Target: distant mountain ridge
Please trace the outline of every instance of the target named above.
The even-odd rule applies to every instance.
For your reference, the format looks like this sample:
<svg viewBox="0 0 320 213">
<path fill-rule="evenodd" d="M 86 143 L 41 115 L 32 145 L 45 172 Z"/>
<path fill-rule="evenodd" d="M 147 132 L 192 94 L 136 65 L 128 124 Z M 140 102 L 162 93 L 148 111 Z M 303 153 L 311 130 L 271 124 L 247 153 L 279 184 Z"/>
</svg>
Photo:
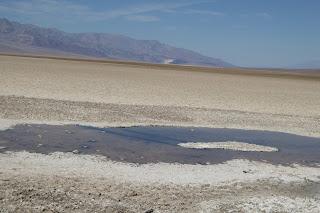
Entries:
<svg viewBox="0 0 320 213">
<path fill-rule="evenodd" d="M 76 55 L 102 58 L 137 61 L 156 63 L 178 64 L 221 67 L 232 67 L 233 65 L 222 60 L 205 56 L 190 50 L 170 46 L 154 40 L 138 40 L 122 35 L 116 35 L 105 33 L 68 33 L 52 28 L 44 28 L 28 24 L 22 24 L 4 19 L 0 19 L 0 52 L 28 53 L 45 53 L 63 55 L 73 54 Z"/>
<path fill-rule="evenodd" d="M 320 59 L 318 60 L 314 60 L 308 61 L 294 65 L 289 67 L 289 68 L 304 69 L 320 69 Z"/>
</svg>

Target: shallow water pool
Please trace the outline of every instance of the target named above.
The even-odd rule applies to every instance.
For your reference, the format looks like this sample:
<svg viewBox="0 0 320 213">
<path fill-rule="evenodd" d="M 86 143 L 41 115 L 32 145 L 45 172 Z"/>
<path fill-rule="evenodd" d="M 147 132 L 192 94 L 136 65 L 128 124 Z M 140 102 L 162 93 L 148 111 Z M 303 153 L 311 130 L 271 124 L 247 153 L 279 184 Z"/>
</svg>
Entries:
<svg viewBox="0 0 320 213">
<path fill-rule="evenodd" d="M 52 125 L 17 125 L 16 127 L 4 131 L 0 131 L 0 152 L 25 150 L 31 152 L 42 153 L 46 154 L 58 151 L 63 152 L 73 152 L 76 154 L 96 154 L 105 156 L 111 160 L 138 163 L 163 162 L 171 163 L 200 164 L 212 164 L 221 163 L 233 159 L 245 159 L 262 161 L 266 161 L 275 164 L 291 165 L 295 163 L 304 165 L 315 166 L 320 165 L 320 138 L 308 137 L 279 132 L 214 128 L 165 127 L 139 127 L 117 128 L 98 128 L 75 125 L 56 126 Z M 177 145 L 178 143 L 193 142 L 223 142 L 226 141 L 237 141 L 279 148 L 279 152 L 247 152 L 218 149 L 189 149 Z"/>
</svg>

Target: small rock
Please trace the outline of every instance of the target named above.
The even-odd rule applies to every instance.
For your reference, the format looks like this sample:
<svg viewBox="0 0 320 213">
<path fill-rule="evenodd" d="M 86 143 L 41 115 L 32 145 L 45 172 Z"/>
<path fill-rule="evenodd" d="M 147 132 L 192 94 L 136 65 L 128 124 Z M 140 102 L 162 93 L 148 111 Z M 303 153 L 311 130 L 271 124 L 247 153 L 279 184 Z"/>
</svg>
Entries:
<svg viewBox="0 0 320 213">
<path fill-rule="evenodd" d="M 202 188 L 206 188 L 210 187 L 210 184 L 205 184 L 201 185 Z"/>
<path fill-rule="evenodd" d="M 80 147 L 83 147 L 81 148 L 87 149 L 90 147 L 86 145 L 84 145 Z"/>
<path fill-rule="evenodd" d="M 98 142 L 96 140 L 92 139 L 88 140 L 89 143 L 93 143 Z"/>
<path fill-rule="evenodd" d="M 144 212 L 146 213 L 153 213 L 154 211 L 154 209 L 150 209 L 146 211 Z"/>
<path fill-rule="evenodd" d="M 39 147 L 43 146 L 43 144 L 38 144 L 37 147 Z"/>
<path fill-rule="evenodd" d="M 5 149 L 8 147 L 0 146 L 0 150 Z"/>
<path fill-rule="evenodd" d="M 133 192 L 128 194 L 129 197 L 133 197 L 138 196 L 138 193 L 137 192 Z"/>
<path fill-rule="evenodd" d="M 75 154 L 79 154 L 80 153 L 79 150 L 73 150 L 72 153 Z"/>
</svg>

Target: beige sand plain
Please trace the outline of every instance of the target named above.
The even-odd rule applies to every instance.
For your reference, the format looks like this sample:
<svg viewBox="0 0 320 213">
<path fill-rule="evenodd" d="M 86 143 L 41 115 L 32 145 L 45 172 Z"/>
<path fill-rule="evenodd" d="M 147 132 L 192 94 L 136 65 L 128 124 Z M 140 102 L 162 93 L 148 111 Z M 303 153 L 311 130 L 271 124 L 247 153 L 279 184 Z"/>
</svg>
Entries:
<svg viewBox="0 0 320 213">
<path fill-rule="evenodd" d="M 143 64 L 129 64 L 19 57 L 13 56 L 0 56 L 0 128 L 4 129 L 19 123 L 50 123 L 54 124 L 77 123 L 99 126 L 166 125 L 220 127 L 281 131 L 320 138 L 320 81 L 318 77 L 286 75 L 228 73 L 224 74 L 213 69 L 196 71 L 189 68 L 166 67 Z M 320 212 L 320 169 L 301 166 L 287 167 L 247 161 L 232 161 L 225 164 L 202 166 L 198 165 L 156 164 L 141 166 L 108 161 L 100 157 L 58 153 L 49 156 L 22 152 L 0 154 L 0 212 L 20 212 L 31 211 L 58 212 L 62 211 L 73 212 L 140 212 L 153 210 L 157 212 L 223 212 L 227 211 L 246 212 Z"/>
<path fill-rule="evenodd" d="M 146 124 L 203 126 L 274 130 L 313 136 L 320 136 L 320 109 L 320 79 L 315 77 L 309 78 L 297 77 L 293 78 L 275 75 L 271 77 L 261 73 L 253 75 L 231 74 L 222 74 L 214 69 L 197 72 L 187 68 L 173 69 L 161 69 L 157 66 L 78 61 L 16 57 L 10 56 L 0 56 L 0 82 L 1 114 L 0 118 L 31 121 L 57 121 L 90 122 L 103 125 L 141 125 Z"/>
<path fill-rule="evenodd" d="M 241 75 L 227 75 L 218 73 L 198 72 L 174 70 L 148 69 L 148 66 L 127 66 L 114 64 L 56 60 L 50 59 L 40 59 L 0 56 L 1 63 L 0 68 L 0 95 L 10 95 L 61 100 L 80 101 L 104 103 L 167 106 L 174 106 L 193 107 L 251 112 L 307 116 L 319 116 L 320 112 L 316 106 L 320 106 L 319 80 L 290 79 Z"/>
</svg>

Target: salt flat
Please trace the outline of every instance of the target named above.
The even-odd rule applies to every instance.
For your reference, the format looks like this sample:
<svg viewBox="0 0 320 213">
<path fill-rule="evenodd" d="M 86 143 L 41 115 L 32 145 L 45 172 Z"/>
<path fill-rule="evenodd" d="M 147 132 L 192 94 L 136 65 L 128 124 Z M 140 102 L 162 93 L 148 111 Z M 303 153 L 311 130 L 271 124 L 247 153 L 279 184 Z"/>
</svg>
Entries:
<svg viewBox="0 0 320 213">
<path fill-rule="evenodd" d="M 68 121 L 99 124 L 105 126 L 156 124 L 163 125 L 222 127 L 281 131 L 311 136 L 320 136 L 320 109 L 320 82 L 319 78 L 290 78 L 274 76 L 225 74 L 210 72 L 194 72 L 184 68 L 176 69 L 161 69 L 156 66 L 140 65 L 135 65 L 81 61 L 70 61 L 39 58 L 28 58 L 9 56 L 0 56 L 0 100 L 1 114 L 0 118 L 4 119 L 34 121 L 38 122 L 45 121 Z"/>
<path fill-rule="evenodd" d="M 225 74 L 213 71 L 198 72 L 187 69 L 173 67 L 169 69 L 148 65 L 139 65 L 37 58 L 28 58 L 12 56 L 0 56 L 0 127 L 6 128 L 19 123 L 52 123 L 57 124 L 70 123 L 102 126 L 166 125 L 218 127 L 247 129 L 271 130 L 320 137 L 320 82 L 318 78 L 290 77 L 274 75 L 259 75 Z M 100 211 L 106 210 L 113 211 L 141 212 L 152 209 L 164 212 L 181 211 L 190 212 L 210 210 L 216 212 L 227 210 L 251 212 L 257 209 L 263 210 L 268 206 L 276 206 L 274 211 L 290 212 L 301 209 L 310 212 L 318 212 L 320 200 L 319 186 L 320 170 L 316 167 L 295 166 L 294 168 L 247 161 L 234 161 L 223 164 L 204 166 L 198 166 L 166 164 L 138 165 L 120 164 L 93 156 L 87 156 L 68 154 L 45 155 L 19 152 L 0 154 L 0 191 L 0 208 L 10 211 L 40 211 L 45 206 L 44 211 L 75 210 L 79 208 Z M 232 201 L 230 205 L 224 205 L 228 200 Z M 277 200 L 283 200 L 281 206 Z M 251 208 L 252 203 L 257 206 Z M 40 199 L 44 196 L 49 199 Z"/>
<path fill-rule="evenodd" d="M 227 149 L 241 151 L 248 152 L 252 151 L 257 152 L 275 152 L 279 151 L 277 148 L 273 147 L 258 145 L 254 144 L 250 144 L 242 142 L 232 141 L 229 141 L 225 142 L 194 142 L 180 143 L 177 145 L 184 147 L 192 149 Z"/>
<path fill-rule="evenodd" d="M 320 112 L 316 106 L 320 106 L 320 96 L 319 92 L 320 86 L 319 80 L 290 79 L 273 77 L 264 77 L 245 75 L 226 75 L 217 73 L 199 72 L 150 68 L 146 66 L 131 66 L 102 63 L 94 63 L 78 61 L 68 61 L 48 59 L 40 59 L 5 56 L 0 56 L 0 95 L 12 95 L 39 98 L 106 103 L 146 105 L 174 106 L 193 107 L 254 112 L 309 116 L 319 116 Z"/>
</svg>

